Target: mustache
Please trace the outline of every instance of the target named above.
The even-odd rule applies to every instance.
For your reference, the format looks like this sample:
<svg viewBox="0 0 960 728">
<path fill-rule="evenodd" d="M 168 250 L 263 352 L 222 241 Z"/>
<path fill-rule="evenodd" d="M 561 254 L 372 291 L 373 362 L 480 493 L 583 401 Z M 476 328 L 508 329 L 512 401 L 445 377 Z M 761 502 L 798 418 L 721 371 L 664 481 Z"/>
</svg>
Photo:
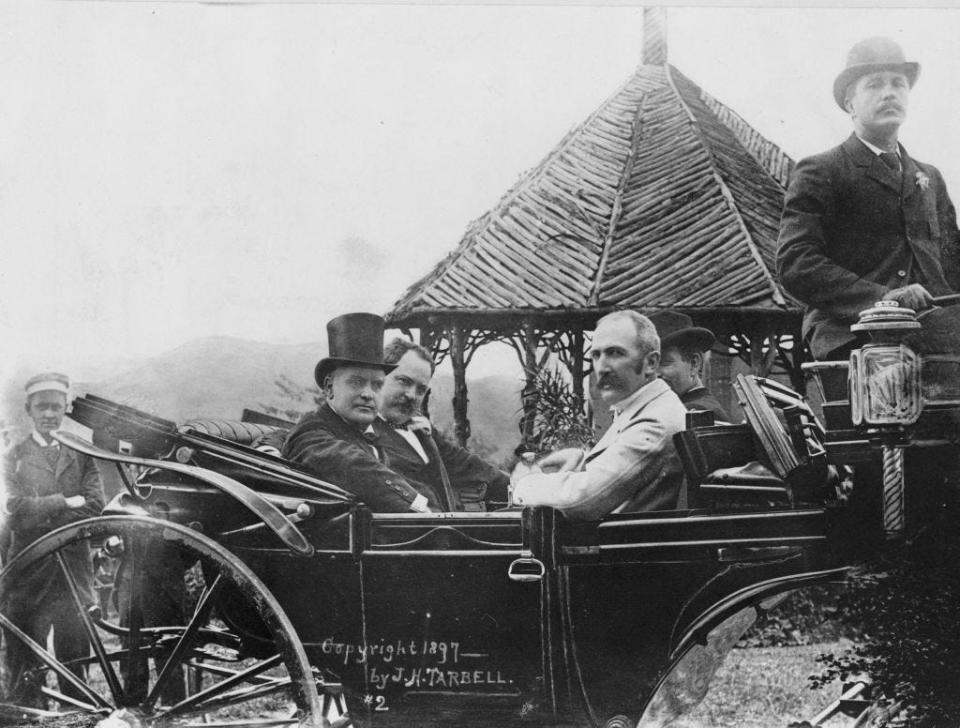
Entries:
<svg viewBox="0 0 960 728">
<path fill-rule="evenodd" d="M 600 374 L 597 380 L 598 386 L 610 386 L 620 384 L 621 380 L 617 374 L 610 372 L 606 373 Z"/>
</svg>

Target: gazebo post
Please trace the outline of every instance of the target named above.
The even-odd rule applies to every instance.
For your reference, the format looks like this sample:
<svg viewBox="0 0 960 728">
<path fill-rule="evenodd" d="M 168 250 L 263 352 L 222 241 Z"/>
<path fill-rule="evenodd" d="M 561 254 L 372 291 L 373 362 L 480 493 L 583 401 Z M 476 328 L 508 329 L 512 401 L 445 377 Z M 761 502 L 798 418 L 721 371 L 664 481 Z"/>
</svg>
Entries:
<svg viewBox="0 0 960 728">
<path fill-rule="evenodd" d="M 523 324 L 523 335 L 524 369 L 526 378 L 523 397 L 523 421 L 521 430 L 524 443 L 529 443 L 532 439 L 534 434 L 537 400 L 538 396 L 536 388 L 537 363 L 536 356 L 537 341 L 532 320 L 526 319 Z"/>
<path fill-rule="evenodd" d="M 419 344 L 429 351 L 433 353 L 435 340 L 435 332 L 433 328 L 427 324 L 420 326 L 419 333 Z M 428 418 L 430 417 L 429 412 L 429 401 L 431 392 L 428 390 L 422 401 L 422 414 Z"/>
<path fill-rule="evenodd" d="M 584 392 L 584 359 L 583 355 L 584 343 L 584 332 L 582 324 L 575 324 L 572 332 L 571 355 L 571 364 L 572 390 L 577 403 L 578 408 L 582 410 L 585 401 Z"/>
<path fill-rule="evenodd" d="M 461 447 L 465 447 L 470 436 L 470 423 L 467 417 L 468 405 L 468 394 L 465 373 L 466 366 L 465 355 L 465 336 L 463 327 L 458 324 L 452 324 L 450 330 L 450 355 L 454 378 L 454 390 L 452 402 L 456 438 Z"/>
</svg>

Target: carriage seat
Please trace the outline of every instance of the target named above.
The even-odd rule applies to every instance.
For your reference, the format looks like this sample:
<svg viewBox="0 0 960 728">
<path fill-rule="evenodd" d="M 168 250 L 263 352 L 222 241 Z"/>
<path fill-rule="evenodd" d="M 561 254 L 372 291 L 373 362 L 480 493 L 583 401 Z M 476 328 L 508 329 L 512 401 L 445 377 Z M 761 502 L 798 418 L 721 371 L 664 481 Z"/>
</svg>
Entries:
<svg viewBox="0 0 960 728">
<path fill-rule="evenodd" d="M 258 444 L 283 428 L 272 425 L 226 419 L 195 419 L 185 422 L 181 427 L 181 432 L 186 429 L 226 440 L 243 446 L 254 447 Z"/>
<path fill-rule="evenodd" d="M 688 506 L 692 508 L 731 509 L 766 507 L 791 507 L 798 501 L 821 500 L 825 489 L 835 481 L 836 473 L 827 465 L 822 430 L 809 408 L 795 392 L 768 380 L 740 375 L 734 385 L 747 417 L 747 424 L 692 427 L 675 435 L 674 440 L 686 474 Z"/>
</svg>

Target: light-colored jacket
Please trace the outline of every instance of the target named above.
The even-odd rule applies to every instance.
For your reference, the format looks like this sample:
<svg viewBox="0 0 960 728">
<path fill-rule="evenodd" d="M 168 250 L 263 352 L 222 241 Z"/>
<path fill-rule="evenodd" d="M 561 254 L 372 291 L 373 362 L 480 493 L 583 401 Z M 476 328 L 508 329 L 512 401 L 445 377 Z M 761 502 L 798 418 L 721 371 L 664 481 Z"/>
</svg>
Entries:
<svg viewBox="0 0 960 728">
<path fill-rule="evenodd" d="M 685 429 L 686 409 L 678 397 L 663 380 L 657 379 L 645 385 L 621 403 L 610 427 L 599 441 L 589 452 L 578 470 L 553 473 L 531 473 L 516 480 L 513 499 L 517 505 L 545 505 L 557 508 L 574 520 L 596 520 L 610 513 L 673 509 L 677 507 L 683 481 L 682 469 L 673 441 L 674 434 Z"/>
</svg>

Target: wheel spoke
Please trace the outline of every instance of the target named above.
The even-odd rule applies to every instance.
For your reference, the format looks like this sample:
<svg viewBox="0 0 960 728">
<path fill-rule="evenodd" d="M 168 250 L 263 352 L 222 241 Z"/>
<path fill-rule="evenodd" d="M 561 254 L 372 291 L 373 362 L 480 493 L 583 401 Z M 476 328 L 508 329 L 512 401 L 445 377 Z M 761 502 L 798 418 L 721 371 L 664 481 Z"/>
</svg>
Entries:
<svg viewBox="0 0 960 728">
<path fill-rule="evenodd" d="M 204 662 L 199 662 L 195 660 L 189 660 L 187 665 L 198 670 L 208 672 L 215 675 L 230 677 L 236 675 L 240 671 Z M 249 678 L 251 682 L 260 683 L 266 683 L 271 681 L 271 678 L 259 676 L 253 676 Z"/>
<path fill-rule="evenodd" d="M 67 584 L 71 595 L 80 615 L 81 621 L 98 660 L 109 689 L 114 700 L 117 705 L 122 704 L 123 691 L 112 665 L 107 656 L 104 646 L 82 599 L 74 576 L 63 557 L 62 552 L 58 551 L 55 556 Z"/>
<path fill-rule="evenodd" d="M 168 710 L 160 712 L 157 717 L 163 717 L 184 712 L 197 706 L 204 708 L 204 703 L 210 698 L 220 694 L 238 684 L 256 676 L 265 671 L 281 663 L 283 658 L 279 655 L 274 656 L 259 662 L 244 670 L 237 672 L 232 676 L 199 692 L 172 706 Z"/>
<path fill-rule="evenodd" d="M 190 723 L 184 724 L 183 728 L 265 728 L 269 726 L 297 724 L 301 723 L 300 717 L 292 716 L 288 718 L 279 718 L 255 720 Z"/>
<path fill-rule="evenodd" d="M 64 680 L 81 693 L 89 698 L 93 704 L 108 709 L 112 707 L 105 699 L 89 687 L 50 653 L 25 633 L 3 614 L 0 612 L 0 625 L 8 630 L 10 634 L 18 639 L 37 657 L 56 673 L 59 679 Z"/>
<path fill-rule="evenodd" d="M 66 703 L 82 710 L 88 713 L 92 712 L 99 713 L 109 712 L 110 708 L 97 707 L 82 701 L 74 697 L 65 694 L 43 685 L 40 689 L 42 693 L 62 703 Z"/>
<path fill-rule="evenodd" d="M 143 618 L 139 599 L 140 591 L 139 587 L 140 579 L 140 558 L 143 547 L 139 539 L 129 537 L 128 559 L 129 576 L 127 600 L 127 622 L 128 630 L 126 636 L 127 655 L 126 666 L 126 686 L 128 690 L 132 687 L 131 683 L 139 679 L 140 675 L 146 671 L 146 656 L 140 654 L 140 637 Z"/>
<path fill-rule="evenodd" d="M 288 676 L 269 683 L 252 686 L 216 697 L 208 700 L 198 708 L 205 711 L 243 703 L 289 689 L 292 683 Z"/>
<path fill-rule="evenodd" d="M 193 615 L 169 657 L 160 671 L 155 683 L 143 704 L 144 708 L 148 710 L 152 709 L 166 684 L 172 677 L 176 668 L 180 666 L 189 648 L 201 627 L 205 623 L 214 605 L 216 596 L 224 584 L 222 574 L 217 574 L 212 585 L 206 588 L 202 594 Z"/>
</svg>

